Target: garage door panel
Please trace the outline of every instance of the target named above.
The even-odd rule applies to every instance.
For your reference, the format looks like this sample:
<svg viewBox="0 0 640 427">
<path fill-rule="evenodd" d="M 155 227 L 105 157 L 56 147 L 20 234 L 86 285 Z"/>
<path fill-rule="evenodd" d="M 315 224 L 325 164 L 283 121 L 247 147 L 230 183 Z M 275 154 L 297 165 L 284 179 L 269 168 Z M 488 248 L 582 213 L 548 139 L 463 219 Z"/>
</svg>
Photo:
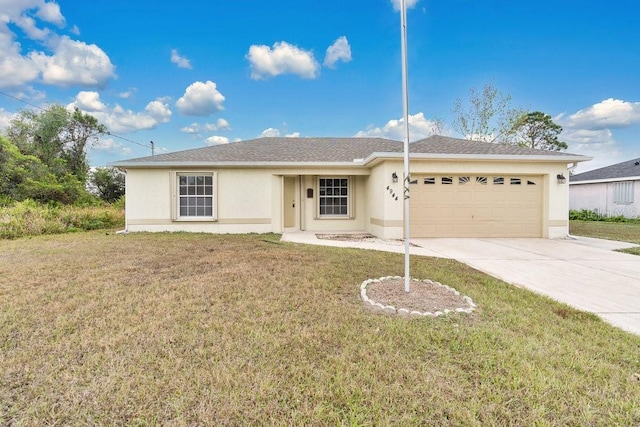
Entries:
<svg viewBox="0 0 640 427">
<path fill-rule="evenodd" d="M 540 237 L 542 233 L 542 176 L 482 176 L 464 175 L 462 176 L 440 176 L 427 180 L 436 184 L 424 184 L 426 178 L 434 177 L 417 176 L 418 184 L 412 185 L 410 194 L 411 236 L 416 237 Z"/>
</svg>

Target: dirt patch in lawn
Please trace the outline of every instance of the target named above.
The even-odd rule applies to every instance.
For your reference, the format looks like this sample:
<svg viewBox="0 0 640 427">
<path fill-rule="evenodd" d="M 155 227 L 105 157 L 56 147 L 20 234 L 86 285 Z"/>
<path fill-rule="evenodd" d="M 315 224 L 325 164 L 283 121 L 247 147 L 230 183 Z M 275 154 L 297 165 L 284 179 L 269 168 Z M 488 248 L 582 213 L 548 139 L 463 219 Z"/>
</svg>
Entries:
<svg viewBox="0 0 640 427">
<path fill-rule="evenodd" d="M 414 280 L 410 281 L 410 291 L 405 293 L 404 284 L 404 279 L 391 278 L 382 280 L 368 284 L 366 288 L 367 297 L 374 302 L 392 306 L 397 309 L 403 308 L 423 312 L 432 312 L 448 310 L 453 311 L 460 308 L 466 309 L 472 307 L 468 299 L 451 288 L 435 282 Z"/>
</svg>

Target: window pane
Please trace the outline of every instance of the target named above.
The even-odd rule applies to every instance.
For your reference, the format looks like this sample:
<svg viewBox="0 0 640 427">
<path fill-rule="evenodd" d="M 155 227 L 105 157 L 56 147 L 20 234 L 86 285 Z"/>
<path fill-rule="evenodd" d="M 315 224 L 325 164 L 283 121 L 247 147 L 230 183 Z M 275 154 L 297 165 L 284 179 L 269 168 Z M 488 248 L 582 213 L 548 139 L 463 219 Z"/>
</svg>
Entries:
<svg viewBox="0 0 640 427">
<path fill-rule="evenodd" d="M 198 186 L 196 189 L 197 196 L 198 195 L 204 195 L 204 190 L 206 189 L 202 186 Z"/>
<path fill-rule="evenodd" d="M 341 195 L 346 196 L 347 194 L 347 188 L 342 188 L 340 192 Z"/>
<path fill-rule="evenodd" d="M 179 193 L 181 195 L 186 195 L 187 193 L 187 187 L 185 186 L 180 186 Z"/>
<path fill-rule="evenodd" d="M 212 216 L 212 209 L 211 205 L 205 207 L 205 216 Z"/>
<path fill-rule="evenodd" d="M 428 185 L 435 184 L 436 180 L 435 177 L 426 177 L 428 178 L 424 178 L 424 184 L 430 184 Z"/>
<path fill-rule="evenodd" d="M 212 176 L 205 176 L 205 185 L 210 186 L 213 184 L 212 180 Z"/>
<path fill-rule="evenodd" d="M 188 209 L 187 207 L 188 214 L 186 215 L 191 216 L 195 216 L 196 214 L 196 208 L 194 207 L 189 207 Z"/>
<path fill-rule="evenodd" d="M 187 214 L 187 208 L 185 207 L 181 207 L 180 210 L 180 216 L 186 216 Z"/>
<path fill-rule="evenodd" d="M 187 182 L 189 186 L 195 185 L 195 176 L 188 176 L 187 178 Z"/>
<path fill-rule="evenodd" d="M 513 185 L 521 185 L 521 179 L 519 178 L 511 178 L 510 180 L 510 184 Z"/>
<path fill-rule="evenodd" d="M 451 177 L 442 177 L 441 182 L 445 185 L 452 184 L 453 182 L 453 178 Z"/>
<path fill-rule="evenodd" d="M 504 177 L 493 177 L 493 184 L 496 185 L 503 185 L 504 183 Z"/>
<path fill-rule="evenodd" d="M 196 188 L 191 186 L 189 187 L 187 187 L 187 194 L 190 195 L 195 195 L 195 192 Z"/>
<path fill-rule="evenodd" d="M 180 176 L 179 179 L 179 184 L 182 185 L 186 185 L 187 183 L 187 177 L 185 176 Z"/>
<path fill-rule="evenodd" d="M 346 187 L 348 184 L 348 180 L 346 179 L 341 179 L 340 184 L 341 186 Z"/>
</svg>

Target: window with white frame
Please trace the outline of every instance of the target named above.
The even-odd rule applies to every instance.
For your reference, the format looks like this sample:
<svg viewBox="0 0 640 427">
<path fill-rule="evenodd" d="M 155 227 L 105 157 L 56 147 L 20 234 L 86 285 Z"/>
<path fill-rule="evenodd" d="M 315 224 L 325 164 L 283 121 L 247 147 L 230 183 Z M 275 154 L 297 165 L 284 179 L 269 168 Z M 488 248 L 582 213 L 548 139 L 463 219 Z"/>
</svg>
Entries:
<svg viewBox="0 0 640 427">
<path fill-rule="evenodd" d="M 625 182 L 618 182 L 614 183 L 614 204 L 630 204 L 634 203 L 634 181 L 627 181 Z"/>
<path fill-rule="evenodd" d="M 214 219 L 214 192 L 214 185 L 215 177 L 214 173 L 177 173 L 177 217 L 180 219 Z"/>
<path fill-rule="evenodd" d="M 349 215 L 349 200 L 350 196 L 349 183 L 349 178 L 343 177 L 320 177 L 318 180 L 318 212 L 320 217 L 342 216 L 345 217 Z"/>
</svg>

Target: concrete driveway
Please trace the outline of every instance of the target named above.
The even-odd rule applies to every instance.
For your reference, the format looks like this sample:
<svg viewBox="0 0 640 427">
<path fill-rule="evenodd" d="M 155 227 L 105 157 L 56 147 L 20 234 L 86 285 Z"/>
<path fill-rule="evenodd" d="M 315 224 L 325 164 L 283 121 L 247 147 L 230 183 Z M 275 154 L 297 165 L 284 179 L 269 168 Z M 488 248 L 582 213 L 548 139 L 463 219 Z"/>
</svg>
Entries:
<svg viewBox="0 0 640 427">
<path fill-rule="evenodd" d="M 593 312 L 610 323 L 630 332 L 640 335 L 640 257 L 612 251 L 615 249 L 636 246 L 632 244 L 577 237 L 559 240 L 490 238 L 474 239 L 412 239 L 412 243 L 421 246 L 414 251 L 418 255 L 431 255 L 455 259 L 506 282 L 529 289 L 582 310 Z"/>
</svg>

